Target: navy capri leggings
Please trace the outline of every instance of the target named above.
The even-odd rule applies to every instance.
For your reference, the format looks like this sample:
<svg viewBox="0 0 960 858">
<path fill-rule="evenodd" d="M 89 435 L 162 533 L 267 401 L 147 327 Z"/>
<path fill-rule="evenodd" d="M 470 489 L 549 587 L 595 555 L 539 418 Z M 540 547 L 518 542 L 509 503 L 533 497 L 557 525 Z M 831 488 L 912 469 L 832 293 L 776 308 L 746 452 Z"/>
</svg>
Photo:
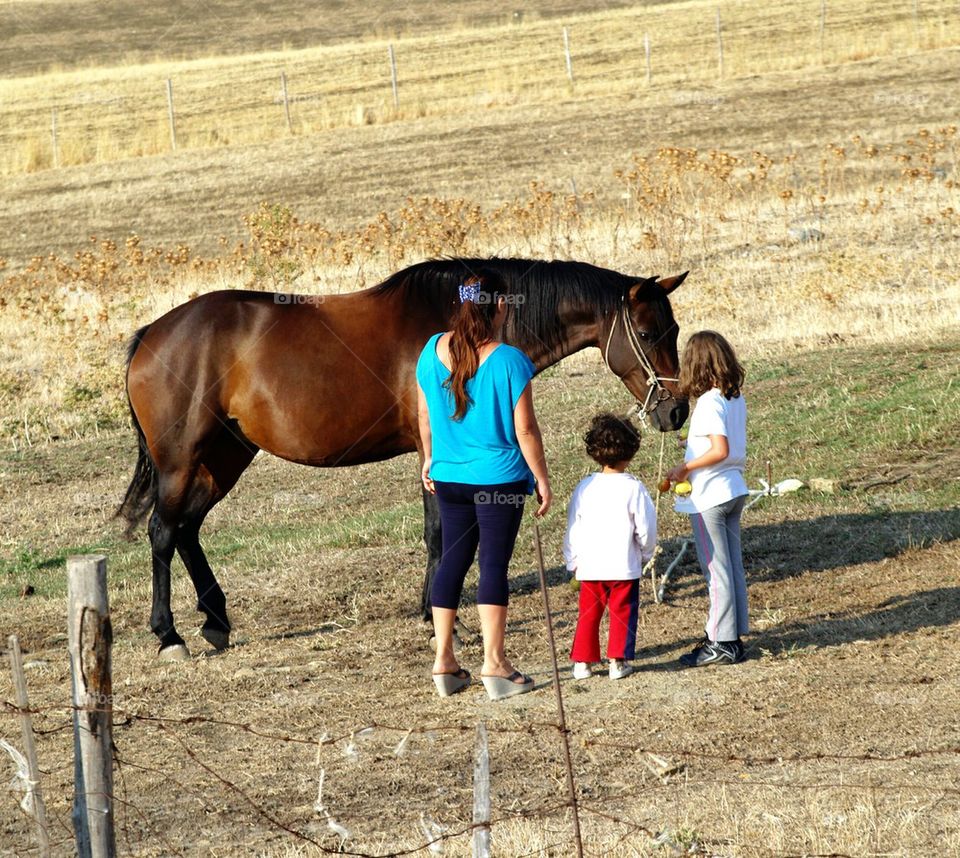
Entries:
<svg viewBox="0 0 960 858">
<path fill-rule="evenodd" d="M 479 548 L 479 580 L 477 603 L 506 606 L 508 602 L 508 568 L 522 517 L 526 496 L 527 480 L 491 485 L 479 485 L 451 482 L 435 481 L 442 527 L 442 556 L 431 588 L 431 602 L 434 607 L 458 609 L 465 577 Z"/>
</svg>

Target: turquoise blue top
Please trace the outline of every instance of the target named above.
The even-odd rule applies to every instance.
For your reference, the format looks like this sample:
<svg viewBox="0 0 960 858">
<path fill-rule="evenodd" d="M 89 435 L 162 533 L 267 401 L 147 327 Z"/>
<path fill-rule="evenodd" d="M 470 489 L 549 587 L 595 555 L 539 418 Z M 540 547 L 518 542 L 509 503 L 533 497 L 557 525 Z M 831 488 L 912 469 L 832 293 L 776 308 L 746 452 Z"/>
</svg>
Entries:
<svg viewBox="0 0 960 858">
<path fill-rule="evenodd" d="M 435 480 L 481 485 L 487 485 L 527 480 L 528 492 L 533 490 L 533 476 L 522 455 L 515 430 L 513 412 L 519 398 L 536 371 L 534 364 L 521 350 L 506 344 L 499 344 L 479 366 L 476 373 L 465 385 L 471 403 L 462 420 L 453 420 L 455 405 L 453 394 L 443 385 L 451 373 L 437 355 L 436 348 L 440 333 L 429 339 L 417 361 L 416 379 L 426 398 L 432 441 L 432 459 L 430 477 Z"/>
</svg>

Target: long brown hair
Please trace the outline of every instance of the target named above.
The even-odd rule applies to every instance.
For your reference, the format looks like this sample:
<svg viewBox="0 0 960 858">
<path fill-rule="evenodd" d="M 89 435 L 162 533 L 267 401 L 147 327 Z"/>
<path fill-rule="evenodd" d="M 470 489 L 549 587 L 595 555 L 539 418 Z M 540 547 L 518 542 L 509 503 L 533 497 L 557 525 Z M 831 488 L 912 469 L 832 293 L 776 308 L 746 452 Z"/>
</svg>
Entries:
<svg viewBox="0 0 960 858">
<path fill-rule="evenodd" d="M 454 319 L 449 345 L 450 358 L 452 367 L 451 374 L 443 384 L 453 393 L 455 404 L 453 419 L 462 420 L 472 402 L 466 391 L 466 382 L 475 375 L 479 365 L 479 349 L 482 344 L 492 339 L 495 334 L 494 320 L 497 310 L 497 298 L 505 293 L 504 281 L 496 274 L 486 270 L 470 276 L 463 281 L 463 286 L 479 289 L 479 301 L 463 300 Z"/>
<path fill-rule="evenodd" d="M 681 366 L 678 385 L 682 394 L 686 396 L 698 397 L 712 388 L 718 388 L 726 399 L 732 399 L 740 396 L 745 376 L 745 370 L 738 360 L 732 347 L 724 337 L 715 331 L 705 330 L 693 334 L 686 343 L 681 360 Z"/>
</svg>

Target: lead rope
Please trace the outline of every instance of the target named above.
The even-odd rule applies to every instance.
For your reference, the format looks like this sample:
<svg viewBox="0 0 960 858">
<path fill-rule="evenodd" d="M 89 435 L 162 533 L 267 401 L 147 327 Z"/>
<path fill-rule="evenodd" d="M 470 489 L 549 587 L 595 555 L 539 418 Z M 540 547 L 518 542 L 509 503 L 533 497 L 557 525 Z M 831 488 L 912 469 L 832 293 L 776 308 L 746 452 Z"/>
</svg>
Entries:
<svg viewBox="0 0 960 858">
<path fill-rule="evenodd" d="M 641 575 L 645 575 L 649 570 L 653 591 L 654 603 L 660 603 L 655 566 L 658 555 L 662 552 L 659 537 L 650 560 L 643 567 Z M 657 491 L 655 503 L 655 514 L 659 528 L 659 510 L 660 500 L 662 493 L 658 490 L 662 479 L 664 458 L 665 450 L 665 433 L 661 433 L 661 441 L 657 474 Z"/>
<path fill-rule="evenodd" d="M 655 390 L 662 389 L 661 381 L 677 381 L 678 379 L 660 378 L 642 347 L 636 339 L 636 335 L 626 318 L 625 305 L 622 299 L 621 307 L 617 311 L 610 329 L 602 356 L 608 368 L 613 371 L 608 359 L 609 351 L 615 329 L 622 313 L 625 317 L 623 322 L 629 346 L 639 364 L 648 374 L 648 391 L 646 399 L 642 405 L 638 402 L 636 408 L 642 419 L 646 420 L 648 413 L 647 408 Z M 658 538 L 653 554 L 641 571 L 642 577 L 649 569 L 655 604 L 660 602 L 657 584 L 655 564 L 662 549 Z M 657 477 L 657 491 L 655 503 L 655 514 L 659 524 L 659 508 L 661 493 L 658 488 L 662 480 L 665 449 L 665 433 L 661 433 L 661 441 Z"/>
</svg>

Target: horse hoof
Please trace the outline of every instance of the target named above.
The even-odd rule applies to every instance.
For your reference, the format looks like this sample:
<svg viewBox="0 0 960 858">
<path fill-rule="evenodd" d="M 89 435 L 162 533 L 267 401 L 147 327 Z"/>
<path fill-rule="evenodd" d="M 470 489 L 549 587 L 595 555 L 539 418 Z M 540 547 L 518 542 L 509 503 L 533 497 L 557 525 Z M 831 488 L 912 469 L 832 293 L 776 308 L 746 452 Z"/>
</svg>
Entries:
<svg viewBox="0 0 960 858">
<path fill-rule="evenodd" d="M 226 650 L 229 646 L 229 632 L 216 629 L 202 628 L 201 633 L 203 638 L 218 651 Z"/>
<path fill-rule="evenodd" d="M 453 633 L 453 649 L 454 653 L 460 653 L 462 646 L 462 641 L 456 632 Z M 437 644 L 436 636 L 434 634 L 430 639 L 430 646 L 433 651 L 436 652 Z"/>
<path fill-rule="evenodd" d="M 159 653 L 159 660 L 166 662 L 176 662 L 185 661 L 190 659 L 190 652 L 184 644 L 178 644 L 162 648 Z"/>
</svg>

